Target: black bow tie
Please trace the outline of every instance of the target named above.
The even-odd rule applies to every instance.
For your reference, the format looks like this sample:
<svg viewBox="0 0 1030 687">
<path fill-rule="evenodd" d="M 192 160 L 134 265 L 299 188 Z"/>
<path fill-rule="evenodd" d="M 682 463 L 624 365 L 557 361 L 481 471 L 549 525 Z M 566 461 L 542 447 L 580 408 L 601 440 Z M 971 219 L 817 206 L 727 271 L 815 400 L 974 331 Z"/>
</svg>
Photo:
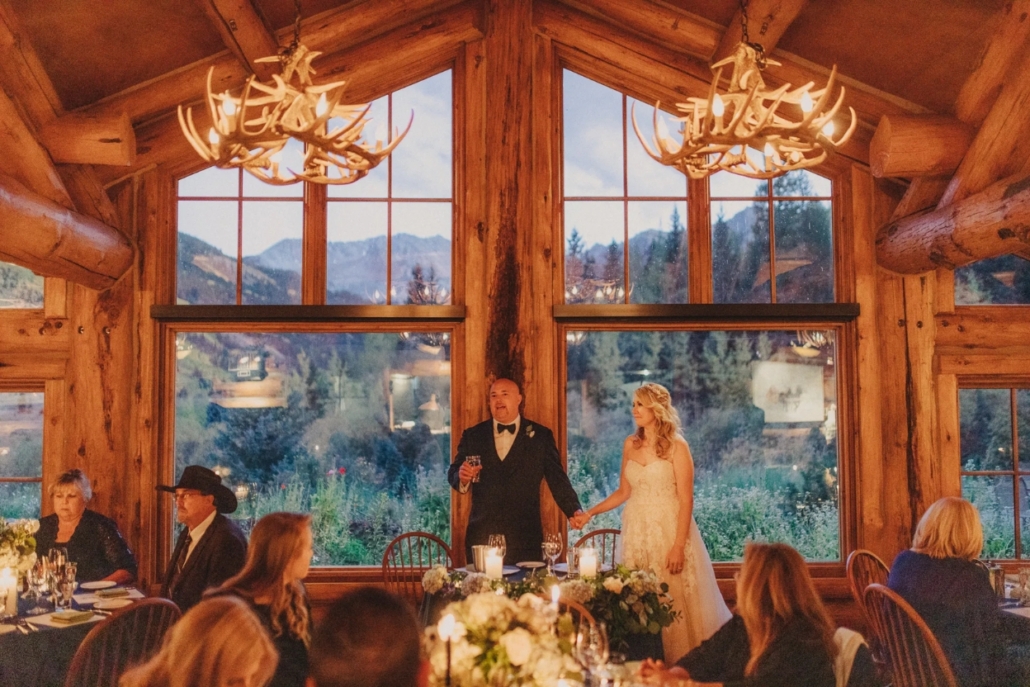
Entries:
<svg viewBox="0 0 1030 687">
<path fill-rule="evenodd" d="M 502 424 L 498 423 L 498 434 L 502 433 L 506 431 L 515 434 L 516 432 L 516 424 Z"/>
</svg>

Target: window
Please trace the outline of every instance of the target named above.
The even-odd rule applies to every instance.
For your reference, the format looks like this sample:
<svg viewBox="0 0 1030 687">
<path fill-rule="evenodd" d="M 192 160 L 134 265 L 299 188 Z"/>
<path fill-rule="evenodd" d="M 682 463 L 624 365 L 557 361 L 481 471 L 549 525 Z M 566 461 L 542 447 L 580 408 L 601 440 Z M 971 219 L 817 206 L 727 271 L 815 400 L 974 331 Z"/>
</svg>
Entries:
<svg viewBox="0 0 1030 687">
<path fill-rule="evenodd" d="M 284 305 L 297 307 L 267 309 L 270 319 L 242 325 L 223 309 L 177 308 L 164 332 L 175 342 L 172 430 L 175 475 L 191 463 L 214 468 L 236 493 L 240 506 L 233 516 L 246 532 L 262 514 L 280 509 L 312 513 L 316 566 L 379 565 L 387 543 L 400 532 L 422 529 L 450 541 L 450 489 L 445 476 L 451 453 L 451 345 L 455 318 L 408 320 L 404 305 L 448 306 L 452 301 L 453 174 L 452 73 L 448 70 L 374 101 L 370 112 L 369 135 L 385 140 L 387 130 L 404 129 L 415 111 L 410 133 L 389 158 L 357 183 L 339 186 L 268 186 L 240 170 L 206 169 L 178 181 L 178 237 L 177 298 L 179 305 Z M 381 306 L 374 323 L 352 318 L 349 311 L 310 306 Z M 216 311 L 217 321 L 203 318 Z"/>
<path fill-rule="evenodd" d="M 633 390 L 644 382 L 658 382 L 670 390 L 695 461 L 695 517 L 714 561 L 740 561 L 747 540 L 788 541 L 812 562 L 842 560 L 842 508 L 839 485 L 847 436 L 838 441 L 838 418 L 844 381 L 838 375 L 839 359 L 848 354 L 849 322 L 856 311 L 837 303 L 831 180 L 810 171 L 796 171 L 768 182 L 723 173 L 695 182 L 649 158 L 632 130 L 632 109 L 645 140 L 653 134 L 653 107 L 566 70 L 563 77 L 565 304 L 556 309 L 565 335 L 567 445 L 570 475 L 581 497 L 590 504 L 617 488 L 623 439 L 634 430 L 629 408 Z M 665 305 L 631 311 L 597 306 L 620 304 Z M 608 513 L 596 525 L 619 527 L 619 514 Z M 658 126 L 676 127 L 667 114 L 659 113 Z"/>
<path fill-rule="evenodd" d="M 42 277 L 21 266 L 8 263 L 0 262 L 0 308 L 38 309 L 43 307 L 43 293 L 44 281 Z"/>
<path fill-rule="evenodd" d="M 282 510 L 312 512 L 316 565 L 379 565 L 387 543 L 400 532 L 422 530 L 450 539 L 450 494 L 445 472 L 450 461 L 450 332 L 348 333 L 224 332 L 180 332 L 177 336 L 175 403 L 175 451 L 176 475 L 188 464 L 206 465 L 222 475 L 224 482 L 235 490 L 240 506 L 233 516 L 246 532 L 265 513 Z"/>
<path fill-rule="evenodd" d="M 1030 508 L 1028 504 L 1030 492 L 1030 388 L 964 388 L 959 390 L 961 469 L 962 495 L 979 508 L 984 530 L 984 545 L 983 556 L 988 558 L 1023 559 L 1030 557 Z"/>
<path fill-rule="evenodd" d="M 43 391 L 0 391 L 0 518 L 37 518 L 41 516 L 43 429 Z"/>
<path fill-rule="evenodd" d="M 955 305 L 1024 304 L 1030 304 L 1030 261 L 1014 255 L 1006 255 L 977 262 L 955 270 Z"/>
</svg>

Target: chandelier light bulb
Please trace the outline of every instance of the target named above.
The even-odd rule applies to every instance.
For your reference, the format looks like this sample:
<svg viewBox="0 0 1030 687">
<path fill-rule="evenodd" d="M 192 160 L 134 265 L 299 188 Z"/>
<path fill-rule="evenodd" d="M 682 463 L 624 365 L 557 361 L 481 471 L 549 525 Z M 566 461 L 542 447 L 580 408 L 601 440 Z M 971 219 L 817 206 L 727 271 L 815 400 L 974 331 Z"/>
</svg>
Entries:
<svg viewBox="0 0 1030 687">
<path fill-rule="evenodd" d="M 775 150 L 771 143 L 767 142 L 764 148 L 764 157 L 772 159 L 775 155 Z"/>
<path fill-rule="evenodd" d="M 220 136 L 214 128 L 209 129 L 208 139 L 209 143 L 213 146 L 218 146 L 220 141 Z"/>
<path fill-rule="evenodd" d="M 712 113 L 717 117 L 722 117 L 725 111 L 725 106 L 722 99 L 717 92 L 714 96 L 712 103 Z"/>
<path fill-rule="evenodd" d="M 316 116 L 320 118 L 324 116 L 328 112 L 329 108 L 328 102 L 324 91 L 320 96 L 317 102 L 315 110 Z"/>
<path fill-rule="evenodd" d="M 800 99 L 800 107 L 803 113 L 807 115 L 812 112 L 814 105 L 811 97 L 806 90 L 802 95 Z"/>
<path fill-rule="evenodd" d="M 822 128 L 822 134 L 827 137 L 831 137 L 834 133 L 835 129 L 834 124 L 832 120 L 829 120 Z"/>
<path fill-rule="evenodd" d="M 222 102 L 222 109 L 225 115 L 231 117 L 235 115 L 237 110 L 235 101 L 230 98 L 227 91 L 224 99 Z"/>
</svg>

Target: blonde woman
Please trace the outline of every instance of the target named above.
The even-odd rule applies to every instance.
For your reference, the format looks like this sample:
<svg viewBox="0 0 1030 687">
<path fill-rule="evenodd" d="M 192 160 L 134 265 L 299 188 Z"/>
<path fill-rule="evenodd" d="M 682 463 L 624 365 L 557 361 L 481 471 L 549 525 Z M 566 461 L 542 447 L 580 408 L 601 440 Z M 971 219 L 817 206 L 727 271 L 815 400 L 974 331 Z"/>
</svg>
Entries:
<svg viewBox="0 0 1030 687">
<path fill-rule="evenodd" d="M 688 684 L 778 687 L 835 687 L 836 681 L 832 667 L 838 649 L 833 639 L 835 628 L 816 591 L 803 559 L 797 551 L 785 544 L 752 544 L 746 546 L 742 568 L 737 580 L 737 614 L 712 637 L 682 659 L 670 670 L 664 670 L 660 662 L 646 662 L 641 673 L 648 678 L 688 680 Z M 872 675 L 872 662 L 863 646 L 866 673 Z"/>
<path fill-rule="evenodd" d="M 159 653 L 146 663 L 128 671 L 119 679 L 119 687 L 265 687 L 276 669 L 277 653 L 261 622 L 242 600 L 231 597 L 221 597 L 202 601 L 185 614 L 168 632 Z"/>
<path fill-rule="evenodd" d="M 607 498 L 571 520 L 573 527 L 582 529 L 593 516 L 626 504 L 622 517 L 622 562 L 630 568 L 652 570 L 668 585 L 675 609 L 681 613 L 675 623 L 663 630 L 664 656 L 674 659 L 684 655 L 711 635 L 731 617 L 719 590 L 708 553 L 693 517 L 694 465 L 688 445 L 680 433 L 679 419 L 668 391 L 659 384 L 647 383 L 638 388 L 633 396 L 632 413 L 637 430 L 624 441 L 619 488 Z"/>
<path fill-rule="evenodd" d="M 229 579 L 220 587 L 209 592 L 208 596 L 234 595 L 246 601 L 265 626 L 279 652 L 280 660 L 269 687 L 303 687 L 309 672 L 308 648 L 310 644 L 311 628 L 310 612 L 302 581 L 308 573 L 313 550 L 309 514 L 277 512 L 263 516 L 255 525 L 251 533 L 246 563 L 240 573 Z"/>
<path fill-rule="evenodd" d="M 1005 658 L 1005 641 L 996 597 L 985 570 L 975 562 L 983 546 L 983 533 L 979 515 L 972 503 L 957 497 L 946 497 L 932 503 L 918 523 L 911 548 L 897 555 L 891 569 L 888 586 L 907 600 L 926 622 L 940 643 L 951 664 L 960 685 L 970 687 L 1026 683 L 1021 677 L 1009 675 L 1008 671 L 1025 672 L 1027 659 L 1017 655 Z M 1022 642 L 1026 641 L 1026 630 L 1022 629 Z"/>
</svg>

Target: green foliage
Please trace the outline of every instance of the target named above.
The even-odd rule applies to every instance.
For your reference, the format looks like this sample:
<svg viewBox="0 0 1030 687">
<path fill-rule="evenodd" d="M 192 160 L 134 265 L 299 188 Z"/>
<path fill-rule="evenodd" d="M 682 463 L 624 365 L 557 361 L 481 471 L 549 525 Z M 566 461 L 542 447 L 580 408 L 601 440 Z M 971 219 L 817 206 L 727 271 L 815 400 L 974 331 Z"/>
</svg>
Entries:
<svg viewBox="0 0 1030 687">
<path fill-rule="evenodd" d="M 0 308 L 43 308 L 43 291 L 44 281 L 42 277 L 21 266 L 0 262 Z"/>
</svg>

